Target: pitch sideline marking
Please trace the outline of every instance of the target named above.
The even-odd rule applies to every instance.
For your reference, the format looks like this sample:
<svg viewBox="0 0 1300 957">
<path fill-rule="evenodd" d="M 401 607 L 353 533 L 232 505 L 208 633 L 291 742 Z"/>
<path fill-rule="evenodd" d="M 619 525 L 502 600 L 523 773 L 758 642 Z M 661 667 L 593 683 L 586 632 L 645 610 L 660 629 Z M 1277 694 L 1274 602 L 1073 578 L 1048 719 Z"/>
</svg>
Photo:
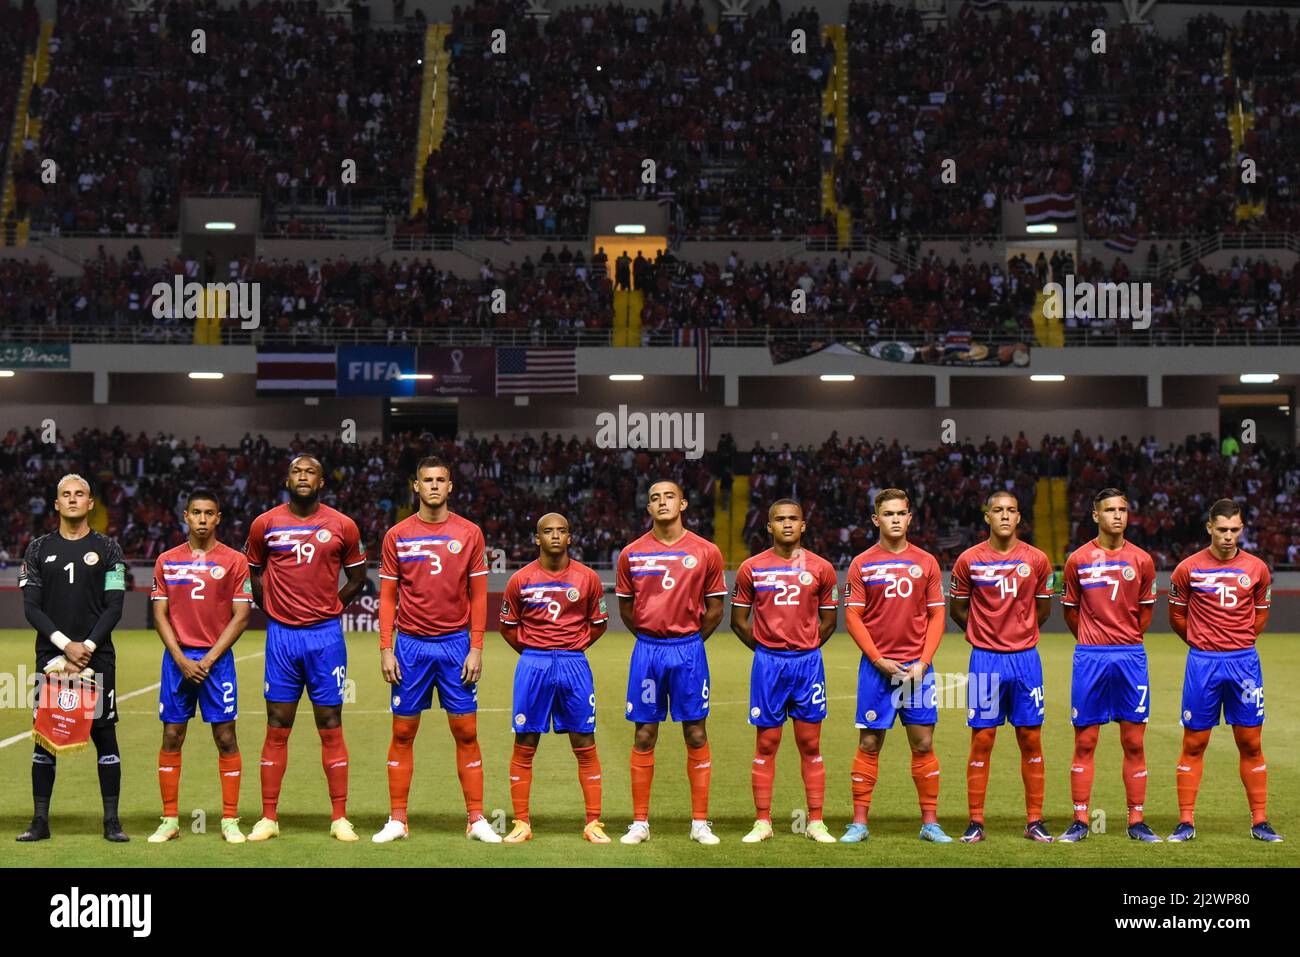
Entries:
<svg viewBox="0 0 1300 957">
<path fill-rule="evenodd" d="M 142 688 L 134 690 L 118 697 L 117 702 L 122 702 L 146 693 L 157 690 L 161 687 L 161 681 Z M 24 740 L 31 740 L 31 730 L 0 740 L 0 749 L 4 748 Z M 263 656 L 264 652 L 257 652 L 235 658 L 236 664 L 244 661 Z"/>
</svg>

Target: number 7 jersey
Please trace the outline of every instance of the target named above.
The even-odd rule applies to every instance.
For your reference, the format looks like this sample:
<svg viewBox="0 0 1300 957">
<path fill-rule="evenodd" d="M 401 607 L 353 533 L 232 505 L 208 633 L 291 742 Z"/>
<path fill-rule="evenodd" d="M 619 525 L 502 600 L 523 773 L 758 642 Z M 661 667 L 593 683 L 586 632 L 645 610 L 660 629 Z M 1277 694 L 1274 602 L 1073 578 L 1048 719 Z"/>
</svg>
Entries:
<svg viewBox="0 0 1300 957">
<path fill-rule="evenodd" d="M 1084 645 L 1134 645 L 1143 643 L 1143 635 L 1139 628 L 1141 606 L 1156 603 L 1156 572 L 1152 558 L 1146 551 L 1126 540 L 1116 551 L 1106 551 L 1096 538 L 1072 552 L 1066 562 L 1063 573 L 1065 589 L 1062 606 L 1079 608 L 1078 643 Z"/>
</svg>

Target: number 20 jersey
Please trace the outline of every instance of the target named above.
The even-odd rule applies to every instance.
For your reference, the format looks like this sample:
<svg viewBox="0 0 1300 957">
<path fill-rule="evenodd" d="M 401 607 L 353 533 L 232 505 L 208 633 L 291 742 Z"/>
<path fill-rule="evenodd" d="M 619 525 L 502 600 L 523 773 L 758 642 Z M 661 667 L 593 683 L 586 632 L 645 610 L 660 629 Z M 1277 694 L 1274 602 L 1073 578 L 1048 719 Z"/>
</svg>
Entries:
<svg viewBox="0 0 1300 957">
<path fill-rule="evenodd" d="M 941 571 L 935 557 L 911 543 L 900 553 L 890 552 L 877 543 L 855 557 L 850 564 L 846 581 L 847 605 L 863 607 L 863 622 L 881 655 L 900 662 L 910 662 L 921 658 L 929 617 L 929 607 L 944 605 Z"/>
</svg>

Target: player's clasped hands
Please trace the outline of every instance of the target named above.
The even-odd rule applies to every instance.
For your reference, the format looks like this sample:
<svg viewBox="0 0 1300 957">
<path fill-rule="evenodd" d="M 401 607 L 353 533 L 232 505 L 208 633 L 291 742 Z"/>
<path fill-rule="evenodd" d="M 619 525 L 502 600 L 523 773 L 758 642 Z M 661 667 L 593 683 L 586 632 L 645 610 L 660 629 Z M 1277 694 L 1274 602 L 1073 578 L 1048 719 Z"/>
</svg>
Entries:
<svg viewBox="0 0 1300 957">
<path fill-rule="evenodd" d="M 174 659 L 185 680 L 189 681 L 195 684 L 201 684 L 208 676 L 210 667 L 203 659 L 195 660 L 181 655 Z"/>
<path fill-rule="evenodd" d="M 66 647 L 64 651 L 64 655 L 70 664 L 75 665 L 77 670 L 81 670 L 88 666 L 91 660 L 92 654 L 91 650 L 82 642 L 70 642 Z"/>
</svg>

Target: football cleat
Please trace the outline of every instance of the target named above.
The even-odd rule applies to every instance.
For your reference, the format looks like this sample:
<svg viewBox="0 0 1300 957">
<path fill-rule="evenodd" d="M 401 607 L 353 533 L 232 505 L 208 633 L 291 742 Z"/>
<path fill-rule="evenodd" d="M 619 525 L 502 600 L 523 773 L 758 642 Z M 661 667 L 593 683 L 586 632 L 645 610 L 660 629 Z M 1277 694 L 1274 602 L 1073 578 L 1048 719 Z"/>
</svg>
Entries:
<svg viewBox="0 0 1300 957">
<path fill-rule="evenodd" d="M 690 839 L 707 846 L 711 846 L 719 844 L 721 840 L 711 831 L 711 822 L 694 820 L 693 819 L 690 832 Z"/>
<path fill-rule="evenodd" d="M 1041 843 L 1054 843 L 1054 838 L 1050 835 L 1042 819 L 1028 823 L 1023 834 L 1025 838 Z"/>
<path fill-rule="evenodd" d="M 390 817 L 382 829 L 372 836 L 372 842 L 379 844 L 386 843 L 407 838 L 410 830 L 406 824 Z"/>
<path fill-rule="evenodd" d="M 840 838 L 840 842 L 845 843 L 858 843 L 868 840 L 869 833 L 867 824 L 854 822 L 849 824 L 844 835 Z"/>
<path fill-rule="evenodd" d="M 1075 843 L 1083 841 L 1088 837 L 1089 827 L 1086 823 L 1076 820 L 1071 823 L 1067 830 L 1056 841 L 1060 843 Z"/>
<path fill-rule="evenodd" d="M 225 842 L 235 844 L 243 844 L 246 840 L 245 835 L 239 830 L 239 818 L 222 818 L 220 828 L 222 837 Z"/>
<path fill-rule="evenodd" d="M 1177 843 L 1183 843 L 1195 839 L 1196 833 L 1193 823 L 1180 822 L 1167 839 L 1168 842 Z"/>
<path fill-rule="evenodd" d="M 280 832 L 278 820 L 275 820 L 263 817 L 256 823 L 247 837 L 247 841 L 258 842 L 263 841 L 273 838 L 278 837 Z"/>
<path fill-rule="evenodd" d="M 531 840 L 533 836 L 530 823 L 516 819 L 512 822 L 514 826 L 511 832 L 504 838 L 502 842 L 508 844 L 516 844 Z"/>
<path fill-rule="evenodd" d="M 502 837 L 492 827 L 485 817 L 480 816 L 468 824 L 466 830 L 466 839 L 471 840 L 477 840 L 487 843 L 502 843 Z"/>
<path fill-rule="evenodd" d="M 595 844 L 608 844 L 612 842 L 604 830 L 604 823 L 597 820 L 589 822 L 585 825 L 583 832 L 583 839 Z"/>
<path fill-rule="evenodd" d="M 647 821 L 634 821 L 628 828 L 627 833 L 620 838 L 620 843 L 628 845 L 644 843 L 650 839 L 650 830 Z"/>
<path fill-rule="evenodd" d="M 751 831 L 741 838 L 742 842 L 751 844 L 760 842 L 771 838 L 774 832 L 771 823 L 767 820 L 756 820 Z"/>
<path fill-rule="evenodd" d="M 156 844 L 163 843 L 178 838 L 180 831 L 177 817 L 165 817 L 161 817 L 161 823 L 154 833 L 147 838 L 147 842 Z"/>
<path fill-rule="evenodd" d="M 332 821 L 330 827 L 330 836 L 344 843 L 353 843 L 359 841 L 359 838 L 350 822 L 345 818 L 339 818 Z"/>
<path fill-rule="evenodd" d="M 922 825 L 919 834 L 919 840 L 942 844 L 951 843 L 953 839 L 944 832 L 936 821 Z"/>
<path fill-rule="evenodd" d="M 981 842 L 985 840 L 984 826 L 982 823 L 971 821 L 966 829 L 959 839 L 960 843 L 966 843 L 971 844 Z"/>
<path fill-rule="evenodd" d="M 104 838 L 111 842 L 120 843 L 129 842 L 129 837 L 124 831 L 119 819 L 115 817 L 104 818 Z"/>
<path fill-rule="evenodd" d="M 1144 821 L 1140 821 L 1128 826 L 1127 831 L 1129 838 L 1137 841 L 1153 843 L 1163 842 Z"/>
<path fill-rule="evenodd" d="M 1251 831 L 1251 838 L 1267 842 L 1281 842 L 1285 839 L 1275 832 L 1268 821 L 1264 821 L 1252 826 Z"/>
<path fill-rule="evenodd" d="M 809 823 L 805 831 L 806 837 L 820 843 L 836 843 L 836 840 L 829 831 L 823 820 L 817 820 Z"/>
<path fill-rule="evenodd" d="M 27 830 L 15 838 L 17 842 L 31 842 L 50 839 L 51 835 L 47 818 L 37 816 L 33 818 Z"/>
</svg>

